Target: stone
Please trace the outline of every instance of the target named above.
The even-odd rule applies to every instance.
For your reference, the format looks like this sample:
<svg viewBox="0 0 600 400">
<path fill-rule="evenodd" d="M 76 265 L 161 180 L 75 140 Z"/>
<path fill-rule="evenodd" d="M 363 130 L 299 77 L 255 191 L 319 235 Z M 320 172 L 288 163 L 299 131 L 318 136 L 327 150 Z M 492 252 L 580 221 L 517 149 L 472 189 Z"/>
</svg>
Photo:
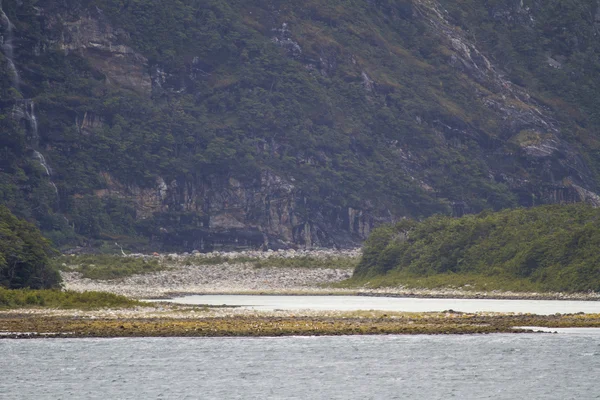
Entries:
<svg viewBox="0 0 600 400">
<path fill-rule="evenodd" d="M 128 36 L 123 32 L 116 29 L 101 16 L 93 17 L 86 17 L 82 16 L 76 20 L 64 22 L 64 29 L 60 46 L 66 54 L 70 52 L 78 52 L 96 69 L 104 74 L 109 81 L 113 81 L 120 86 L 130 89 L 142 94 L 150 95 L 152 87 L 151 77 L 147 70 L 147 59 L 122 42 L 121 36 Z"/>
</svg>

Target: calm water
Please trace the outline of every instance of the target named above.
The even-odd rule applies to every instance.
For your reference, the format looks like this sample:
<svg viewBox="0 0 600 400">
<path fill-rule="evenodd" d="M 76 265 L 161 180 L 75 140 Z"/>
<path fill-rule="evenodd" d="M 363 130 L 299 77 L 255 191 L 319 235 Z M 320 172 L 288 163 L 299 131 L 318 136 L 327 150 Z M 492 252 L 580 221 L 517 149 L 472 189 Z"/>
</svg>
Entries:
<svg viewBox="0 0 600 400">
<path fill-rule="evenodd" d="M 594 331 L 574 331 L 575 333 L 531 335 L 330 337 L 308 338 L 208 339 L 166 338 L 162 339 L 0 340 L 0 399 L 309 399 L 561 399 L 600 399 L 600 336 Z"/>
<path fill-rule="evenodd" d="M 531 313 L 541 315 L 546 315 L 558 313 L 600 313 L 600 301 L 555 301 L 533 300 L 502 300 L 468 299 L 440 299 L 394 298 L 358 296 L 279 296 L 217 295 L 195 295 L 176 298 L 168 301 L 184 304 L 235 305 L 260 310 L 297 310 L 301 309 L 346 311 L 363 310 L 422 312 L 451 310 L 465 312 L 502 312 Z"/>
</svg>

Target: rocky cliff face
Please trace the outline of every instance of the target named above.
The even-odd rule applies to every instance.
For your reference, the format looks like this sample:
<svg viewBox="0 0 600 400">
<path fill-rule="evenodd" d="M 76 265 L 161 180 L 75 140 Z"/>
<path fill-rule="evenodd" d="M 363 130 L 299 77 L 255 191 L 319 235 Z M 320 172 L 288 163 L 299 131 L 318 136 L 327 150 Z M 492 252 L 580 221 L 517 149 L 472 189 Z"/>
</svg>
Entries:
<svg viewBox="0 0 600 400">
<path fill-rule="evenodd" d="M 46 1 L 5 5 L 0 20 L 3 26 L 3 107 L 28 135 L 14 159 L 27 153 L 48 172 L 40 175 L 25 165 L 6 167 L 6 187 L 21 187 L 25 203 L 54 196 L 43 215 L 29 215 L 51 226 L 62 226 L 84 236 L 113 237 L 126 233 L 147 236 L 159 247 L 210 250 L 214 248 L 355 247 L 380 223 L 435 213 L 477 212 L 483 209 L 585 201 L 600 206 L 595 150 L 600 149 L 597 126 L 584 108 L 565 99 L 519 80 L 518 69 L 502 57 L 496 36 L 477 41 L 478 21 L 469 13 L 482 10 L 486 23 L 497 24 L 498 33 L 516 28 L 535 33 L 542 15 L 542 3 L 517 1 L 468 8 L 444 1 L 422 0 L 338 5 L 337 9 L 315 0 L 301 6 L 277 2 L 267 7 L 257 1 L 226 8 L 210 3 L 193 12 L 185 1 L 170 13 L 150 2 L 122 5 L 109 1 L 92 1 L 65 6 Z M 542 52 L 543 74 L 572 70 L 572 60 L 557 50 Z M 21 170 L 31 178 L 27 186 L 16 182 Z M 5 195 L 3 202 L 17 204 L 18 195 Z M 596 16 L 585 24 L 597 26 Z M 56 194 L 42 192 L 44 185 Z M 590 8 L 597 17 L 600 7 Z"/>
<path fill-rule="evenodd" d="M 264 171 L 259 182 L 245 184 L 233 178 L 223 181 L 192 183 L 174 181 L 167 183 L 160 177 L 153 188 L 142 188 L 136 185 L 125 186 L 114 181 L 110 175 L 104 174 L 108 188 L 96 192 L 97 197 L 114 196 L 133 202 L 140 220 L 157 217 L 160 222 L 155 238 L 173 248 L 183 247 L 189 250 L 197 249 L 205 251 L 223 248 L 266 248 L 274 249 L 294 247 L 356 247 L 362 238 L 366 238 L 378 221 L 364 211 L 350 208 L 331 210 L 313 211 L 306 198 L 290 183 L 273 173 Z"/>
<path fill-rule="evenodd" d="M 67 55 L 71 52 L 76 52 L 89 62 L 94 69 L 105 75 L 107 84 L 117 85 L 127 89 L 134 90 L 145 95 L 150 95 L 152 87 L 151 79 L 148 73 L 148 61 L 145 57 L 126 45 L 129 34 L 123 30 L 114 28 L 98 10 L 95 14 L 81 15 L 75 18 L 63 19 L 55 15 L 50 15 L 46 22 L 47 29 L 53 29 L 56 24 L 61 24 L 60 30 L 61 34 L 57 44 Z"/>
</svg>

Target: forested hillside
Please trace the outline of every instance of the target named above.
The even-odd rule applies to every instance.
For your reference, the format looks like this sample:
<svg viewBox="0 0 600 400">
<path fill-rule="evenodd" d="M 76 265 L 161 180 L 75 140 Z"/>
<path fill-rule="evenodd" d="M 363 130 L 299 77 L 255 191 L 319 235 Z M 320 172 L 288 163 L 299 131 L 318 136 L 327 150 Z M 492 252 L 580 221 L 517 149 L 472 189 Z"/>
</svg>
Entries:
<svg viewBox="0 0 600 400">
<path fill-rule="evenodd" d="M 156 0 L 3 0 L 0 15 L 2 46 L 0 60 L 0 202 L 19 217 L 34 221 L 57 246 L 114 243 L 156 249 L 206 250 L 223 247 L 350 246 L 360 243 L 376 225 L 404 218 L 422 218 L 437 213 L 448 215 L 550 203 L 600 202 L 597 196 L 600 166 L 599 48 L 600 12 L 596 0 L 545 1 L 315 0 L 302 1 L 180 0 L 167 3 Z"/>
<path fill-rule="evenodd" d="M 439 216 L 427 219 L 422 222 L 403 221 L 393 226 L 386 226 L 376 229 L 365 244 L 364 255 L 355 272 L 355 278 L 368 278 L 381 277 L 380 282 L 394 284 L 398 278 L 405 278 L 443 276 L 447 283 L 462 279 L 463 283 L 477 276 L 489 282 L 502 282 L 507 285 L 521 279 L 532 285 L 526 289 L 549 291 L 583 292 L 600 290 L 600 255 L 597 250 L 600 243 L 600 231 L 598 227 L 600 210 L 584 205 L 557 206 L 553 205 L 528 209 L 506 210 L 498 213 L 486 212 L 457 219 Z"/>
<path fill-rule="evenodd" d="M 50 244 L 47 239 L 43 238 L 38 229 L 28 222 L 20 220 L 13 215 L 4 207 L 0 205 L 0 288 L 21 288 L 44 289 L 58 287 L 61 281 L 59 273 L 50 265 L 49 256 L 53 254 Z"/>
</svg>

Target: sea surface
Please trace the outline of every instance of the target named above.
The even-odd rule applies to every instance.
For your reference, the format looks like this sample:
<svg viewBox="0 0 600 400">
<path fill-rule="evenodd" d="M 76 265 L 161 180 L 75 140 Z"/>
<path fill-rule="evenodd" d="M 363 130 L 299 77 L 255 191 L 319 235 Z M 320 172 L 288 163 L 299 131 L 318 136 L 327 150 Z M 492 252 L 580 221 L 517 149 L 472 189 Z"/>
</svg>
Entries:
<svg viewBox="0 0 600 400">
<path fill-rule="evenodd" d="M 548 315 L 558 313 L 600 313 L 600 301 L 525 300 L 454 299 L 399 298 L 389 297 L 347 296 L 290 296 L 268 295 L 194 295 L 175 298 L 167 301 L 183 304 L 197 304 L 218 306 L 225 305 L 238 306 L 251 309 L 268 311 L 281 310 L 324 310 L 339 311 L 372 310 L 406 312 L 427 312 L 451 310 L 463 312 L 477 312 L 530 313 L 541 315 Z"/>
<path fill-rule="evenodd" d="M 598 330 L 574 329 L 555 334 L 515 334 L 448 336 L 395 336 L 238 338 L 80 339 L 0 340 L 0 399 L 331 399 L 528 399 L 600 399 L 600 335 Z"/>
</svg>

